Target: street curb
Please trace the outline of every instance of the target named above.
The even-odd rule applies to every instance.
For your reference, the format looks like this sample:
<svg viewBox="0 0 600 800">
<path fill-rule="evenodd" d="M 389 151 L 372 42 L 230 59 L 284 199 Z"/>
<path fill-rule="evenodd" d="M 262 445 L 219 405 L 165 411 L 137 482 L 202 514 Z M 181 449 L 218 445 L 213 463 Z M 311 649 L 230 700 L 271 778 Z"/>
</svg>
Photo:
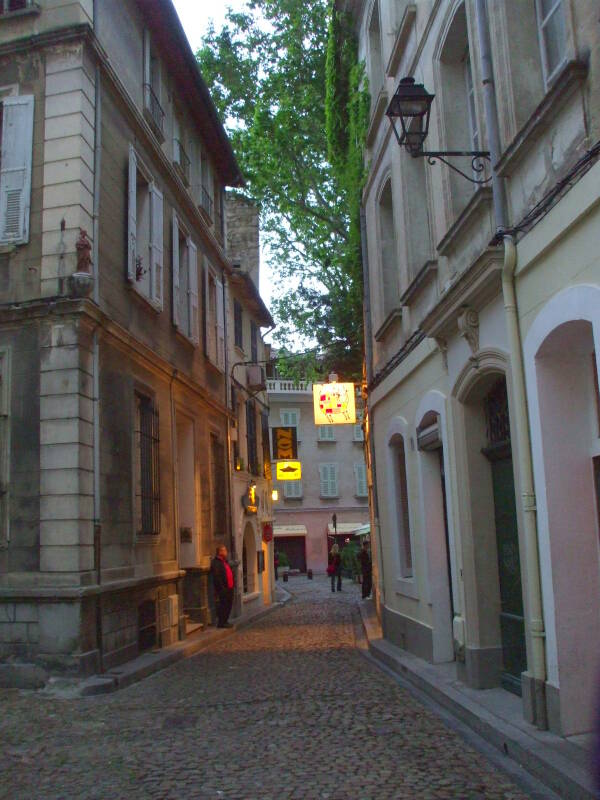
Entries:
<svg viewBox="0 0 600 800">
<path fill-rule="evenodd" d="M 182 641 L 153 652 L 145 653 L 131 661 L 100 674 L 92 676 L 79 684 L 78 692 L 79 696 L 94 696 L 114 692 L 127 687 L 200 652 L 214 643 L 232 635 L 238 630 L 245 628 L 283 605 L 291 598 L 289 596 L 234 623 L 232 629 L 212 630 L 199 632 Z"/>
<path fill-rule="evenodd" d="M 537 739 L 501 719 L 454 688 L 451 683 L 443 681 L 431 665 L 383 639 L 372 604 L 360 603 L 359 608 L 370 654 L 389 669 L 409 682 L 466 725 L 502 753 L 510 757 L 533 776 L 566 800 L 596 800 L 597 796 L 591 776 L 586 768 L 567 758 L 550 745 L 564 746 L 568 744 L 564 739 L 548 732 L 536 731 Z M 546 744 L 538 739 L 546 739 Z"/>
</svg>

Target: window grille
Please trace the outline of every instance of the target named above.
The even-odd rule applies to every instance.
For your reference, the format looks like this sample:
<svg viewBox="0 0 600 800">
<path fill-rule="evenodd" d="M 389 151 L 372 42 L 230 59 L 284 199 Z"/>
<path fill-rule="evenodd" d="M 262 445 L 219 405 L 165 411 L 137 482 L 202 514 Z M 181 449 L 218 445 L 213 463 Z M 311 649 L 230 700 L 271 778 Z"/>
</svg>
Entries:
<svg viewBox="0 0 600 800">
<path fill-rule="evenodd" d="M 136 502 L 138 522 L 138 535 L 158 535 L 160 531 L 160 473 L 159 450 L 159 414 L 152 398 L 136 393 L 136 443 L 138 472 L 137 481 Z"/>
</svg>

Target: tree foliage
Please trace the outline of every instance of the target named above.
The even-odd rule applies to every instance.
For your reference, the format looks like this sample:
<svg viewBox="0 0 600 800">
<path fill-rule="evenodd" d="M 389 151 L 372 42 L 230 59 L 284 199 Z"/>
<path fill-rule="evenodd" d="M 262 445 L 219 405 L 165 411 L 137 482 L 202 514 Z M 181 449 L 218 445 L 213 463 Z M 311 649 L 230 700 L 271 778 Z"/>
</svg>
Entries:
<svg viewBox="0 0 600 800">
<path fill-rule="evenodd" d="M 350 140 L 362 146 L 361 91 L 352 96 L 352 81 L 356 90 L 361 76 L 348 56 L 349 47 L 339 28 L 332 46 L 332 32 L 338 18 L 327 0 L 248 0 L 242 13 L 229 12 L 221 31 L 210 28 L 197 55 L 201 71 L 230 136 L 246 181 L 245 193 L 261 204 L 261 233 L 277 280 L 274 290 L 275 341 L 293 351 L 299 342 L 311 344 L 321 354 L 317 361 L 325 373 L 332 369 L 347 378 L 359 376 L 362 357 L 362 276 L 358 230 L 357 182 L 362 183 L 362 156 L 355 162 Z M 335 70 L 334 61 L 341 70 L 333 92 L 328 88 Z M 348 112 L 358 96 L 358 113 Z M 343 56 L 335 55 L 337 46 L 342 46 Z"/>
</svg>

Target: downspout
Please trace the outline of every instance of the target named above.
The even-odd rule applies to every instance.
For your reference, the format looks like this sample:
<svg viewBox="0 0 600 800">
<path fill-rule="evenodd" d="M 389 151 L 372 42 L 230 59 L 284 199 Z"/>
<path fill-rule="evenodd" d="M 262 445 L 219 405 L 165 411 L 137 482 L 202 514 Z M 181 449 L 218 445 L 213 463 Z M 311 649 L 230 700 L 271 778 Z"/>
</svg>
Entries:
<svg viewBox="0 0 600 800">
<path fill-rule="evenodd" d="M 373 377 L 373 359 L 372 326 L 370 296 L 370 282 L 366 228 L 366 215 L 364 207 L 361 202 L 360 214 L 361 257 L 363 268 L 363 288 L 364 332 L 367 385 L 369 386 Z M 380 523 L 377 481 L 376 458 L 374 442 L 374 412 L 368 405 L 368 398 L 367 405 L 369 425 L 368 445 L 371 465 L 374 531 L 377 548 L 377 563 L 379 576 L 378 591 L 380 605 L 385 605 L 385 587 L 384 564 Z"/>
<path fill-rule="evenodd" d="M 494 84 L 486 0 L 476 0 L 475 7 L 480 50 L 484 104 L 492 170 L 493 202 L 497 234 L 502 236 L 504 247 L 504 261 L 502 275 L 502 287 L 511 364 L 512 386 L 512 420 L 516 434 L 519 465 L 519 476 L 523 515 L 526 581 L 524 587 L 527 598 L 527 622 L 531 636 L 531 663 L 527 668 L 533 679 L 531 706 L 533 721 L 540 729 L 547 729 L 547 719 L 545 693 L 546 667 L 545 638 L 539 557 L 539 548 L 530 433 L 520 327 L 515 290 L 515 274 L 517 262 L 517 253 L 514 238 L 503 233 L 507 226 L 505 184 L 494 168 L 500 157 L 500 141 Z"/>
<path fill-rule="evenodd" d="M 511 358 L 513 410 L 519 458 L 520 486 L 523 510 L 525 559 L 528 626 L 531 634 L 531 667 L 529 671 L 533 679 L 531 702 L 534 722 L 540 730 L 547 729 L 547 716 L 545 692 L 546 669 L 545 637 L 539 556 L 539 548 L 530 433 L 520 332 L 514 279 L 517 261 L 517 252 L 513 237 L 507 235 L 503 236 L 504 247 L 504 261 L 502 280 L 505 313 Z"/>
</svg>

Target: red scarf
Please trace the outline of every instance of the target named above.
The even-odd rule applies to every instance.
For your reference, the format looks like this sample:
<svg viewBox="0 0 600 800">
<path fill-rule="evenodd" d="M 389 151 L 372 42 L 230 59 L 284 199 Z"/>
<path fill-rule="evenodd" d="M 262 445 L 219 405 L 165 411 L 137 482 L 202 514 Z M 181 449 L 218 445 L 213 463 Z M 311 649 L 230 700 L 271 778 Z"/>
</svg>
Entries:
<svg viewBox="0 0 600 800">
<path fill-rule="evenodd" d="M 223 562 L 225 569 L 226 574 L 227 588 L 232 590 L 234 587 L 234 580 L 233 573 L 229 564 L 226 559 L 225 559 L 220 556 L 219 555 L 219 559 Z"/>
</svg>

